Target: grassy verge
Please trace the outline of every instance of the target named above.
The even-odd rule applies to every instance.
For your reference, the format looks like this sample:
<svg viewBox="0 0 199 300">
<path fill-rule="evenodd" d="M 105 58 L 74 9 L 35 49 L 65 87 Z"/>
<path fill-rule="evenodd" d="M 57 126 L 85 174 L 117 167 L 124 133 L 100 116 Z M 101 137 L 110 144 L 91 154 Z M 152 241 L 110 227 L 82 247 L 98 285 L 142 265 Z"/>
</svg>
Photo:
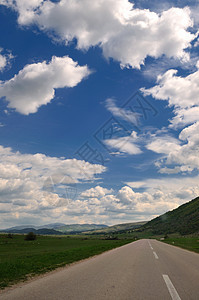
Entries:
<svg viewBox="0 0 199 300">
<path fill-rule="evenodd" d="M 180 247 L 188 250 L 193 251 L 197 253 L 199 253 L 199 237 L 170 237 L 166 239 L 163 242 Z"/>
<path fill-rule="evenodd" d="M 35 241 L 25 241 L 23 235 L 13 235 L 13 238 L 9 238 L 5 235 L 1 234 L 0 237 L 0 288 L 2 289 L 20 280 L 26 280 L 28 276 L 33 275 L 40 274 L 64 265 L 86 258 L 123 245 L 133 241 L 131 239 L 107 240 L 96 237 L 89 238 L 79 237 L 64 237 L 42 236 L 38 236 Z"/>
</svg>

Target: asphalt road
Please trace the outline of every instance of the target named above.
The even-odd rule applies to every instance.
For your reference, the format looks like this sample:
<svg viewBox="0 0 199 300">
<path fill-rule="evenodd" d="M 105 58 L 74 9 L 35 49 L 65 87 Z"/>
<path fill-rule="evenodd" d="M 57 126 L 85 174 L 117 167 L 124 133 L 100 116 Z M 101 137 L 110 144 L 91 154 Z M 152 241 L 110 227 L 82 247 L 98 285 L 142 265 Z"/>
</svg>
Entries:
<svg viewBox="0 0 199 300">
<path fill-rule="evenodd" d="M 64 299 L 83 300 L 99 300 L 104 299 L 113 300 L 125 300 L 129 299 L 136 300 L 146 299 L 161 300 L 167 299 L 180 300 L 199 300 L 199 254 L 194 253 L 153 240 L 145 240 L 137 241 L 68 267 L 56 272 L 22 285 L 12 290 L 4 292 L 0 295 L 0 299 L 5 300 L 21 300 L 25 299 L 30 300 L 60 300 Z"/>
</svg>

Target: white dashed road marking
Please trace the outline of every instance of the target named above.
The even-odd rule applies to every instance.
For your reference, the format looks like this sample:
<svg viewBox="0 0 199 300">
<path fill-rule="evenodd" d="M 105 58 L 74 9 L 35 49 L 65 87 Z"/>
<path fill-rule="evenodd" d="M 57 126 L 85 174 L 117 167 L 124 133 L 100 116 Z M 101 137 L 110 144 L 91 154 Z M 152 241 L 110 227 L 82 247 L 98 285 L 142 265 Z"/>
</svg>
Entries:
<svg viewBox="0 0 199 300">
<path fill-rule="evenodd" d="M 181 300 L 181 299 L 178 294 L 168 275 L 162 275 L 168 289 L 171 296 L 172 300 Z"/>
<path fill-rule="evenodd" d="M 152 251 L 153 249 L 153 248 L 150 242 L 148 242 L 151 249 Z"/>
<path fill-rule="evenodd" d="M 153 251 L 153 253 L 156 259 L 160 259 L 159 258 L 156 252 Z"/>
</svg>

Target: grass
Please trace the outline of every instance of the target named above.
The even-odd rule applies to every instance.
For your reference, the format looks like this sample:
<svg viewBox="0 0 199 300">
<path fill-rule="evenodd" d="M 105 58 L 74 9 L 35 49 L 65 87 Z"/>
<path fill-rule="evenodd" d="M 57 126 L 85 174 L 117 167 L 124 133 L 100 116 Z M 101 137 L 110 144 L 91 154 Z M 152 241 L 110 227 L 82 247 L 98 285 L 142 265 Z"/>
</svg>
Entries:
<svg viewBox="0 0 199 300">
<path fill-rule="evenodd" d="M 32 276 L 43 273 L 61 266 L 86 258 L 123 245 L 133 241 L 130 239 L 107 240 L 97 237 L 87 238 L 89 237 L 73 236 L 68 237 L 42 236 L 38 236 L 35 241 L 24 241 L 24 235 L 13 235 L 13 238 L 9 238 L 5 235 L 1 234 L 0 237 L 0 288 L 2 289 L 21 280 L 26 280 L 30 275 Z"/>
<path fill-rule="evenodd" d="M 177 246 L 188 250 L 193 251 L 197 253 L 199 253 L 199 236 L 197 237 L 170 237 L 164 240 L 164 242 L 169 244 Z"/>
</svg>

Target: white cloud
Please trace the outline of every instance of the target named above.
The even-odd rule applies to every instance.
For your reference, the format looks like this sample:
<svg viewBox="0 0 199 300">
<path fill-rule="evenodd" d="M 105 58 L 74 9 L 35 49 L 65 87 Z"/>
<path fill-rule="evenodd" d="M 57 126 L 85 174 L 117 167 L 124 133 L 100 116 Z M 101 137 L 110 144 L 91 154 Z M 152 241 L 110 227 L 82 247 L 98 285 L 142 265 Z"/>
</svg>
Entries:
<svg viewBox="0 0 199 300">
<path fill-rule="evenodd" d="M 123 154 L 136 155 L 142 153 L 140 146 L 136 145 L 138 144 L 138 137 L 136 132 L 134 131 L 133 130 L 129 136 L 112 137 L 114 138 L 103 140 L 104 144 L 110 148 L 116 150 L 116 151 L 111 153 L 111 154 L 116 155 L 125 155 Z M 125 108 L 121 108 L 116 105 L 114 100 L 110 98 L 106 100 L 106 106 L 107 110 L 111 112 L 113 116 L 121 119 L 135 126 L 138 126 L 139 118 L 139 114 Z"/>
<path fill-rule="evenodd" d="M 144 64 L 144 60 L 148 55 L 157 58 L 164 54 L 169 57 L 182 58 L 180 59 L 188 60 L 188 55 L 182 50 L 186 48 L 191 44 L 189 44 L 193 38 L 186 30 L 189 26 L 193 26 L 189 15 L 190 13 L 187 7 L 184 9 L 172 8 L 167 11 L 164 11 L 161 15 L 145 10 L 133 10 L 133 11 L 126 24 L 118 34 L 110 39 L 109 42 L 104 45 L 104 52 L 105 56 L 114 58 L 120 61 L 122 65 L 126 66 L 130 65 L 130 66 L 139 68 L 140 64 Z M 164 34 L 164 39 L 162 39 L 162 34 Z"/>
<path fill-rule="evenodd" d="M 11 60 L 13 57 L 13 55 L 11 53 L 7 52 L 5 52 L 3 48 L 0 47 L 0 71 L 2 71 L 6 68 L 5 67 L 9 65 Z M 1 53 L 4 52 L 3 54 Z"/>
<path fill-rule="evenodd" d="M 143 197 L 143 194 L 145 194 L 145 199 L 143 202 L 138 200 L 137 207 L 138 212 L 140 210 L 144 212 L 148 212 L 152 214 L 156 214 L 158 215 L 170 210 L 174 209 L 183 204 L 195 198 L 199 195 L 199 177 L 197 176 L 195 177 L 178 177 L 180 178 L 174 177 L 166 178 L 164 177 L 156 179 L 148 179 L 142 182 L 139 182 L 139 185 L 146 191 L 143 193 L 136 193 L 136 197 Z M 127 184 L 132 188 L 137 188 L 137 182 L 128 182 Z M 149 201 L 145 200 L 149 198 Z"/>
<path fill-rule="evenodd" d="M 171 174 L 184 173 L 182 174 L 190 173 L 195 170 L 199 170 L 199 160 L 198 156 L 199 146 L 199 136 L 197 131 L 195 136 L 191 135 L 184 139 L 182 137 L 185 129 L 195 129 L 192 127 L 199 127 L 197 123 L 186 128 L 181 132 L 179 136 L 179 140 L 176 140 L 176 144 L 172 138 L 170 142 L 168 141 L 165 144 L 165 139 L 164 137 L 160 137 L 148 143 L 147 148 L 155 153 L 162 154 L 155 164 L 158 168 L 160 173 L 164 174 Z"/>
<path fill-rule="evenodd" d="M 139 193 L 135 193 L 130 187 L 126 186 L 123 186 L 118 192 L 117 197 L 123 205 L 124 204 L 130 204 L 134 206 L 135 205 L 139 202 L 144 201 L 148 202 L 150 198 L 150 202 L 152 199 L 149 195 Z"/>
<path fill-rule="evenodd" d="M 170 135 L 156 134 L 150 137 L 150 138 L 147 142 L 146 148 L 152 151 L 163 155 L 156 164 L 160 169 L 159 172 L 170 174 L 191 172 L 195 169 L 199 170 L 199 161 L 198 157 L 199 143 L 199 121 L 198 123 L 199 111 L 199 62 L 197 62 L 197 71 L 196 71 L 185 77 L 177 76 L 177 70 L 170 70 L 158 77 L 157 85 L 151 88 L 142 90 L 145 95 L 151 95 L 156 99 L 168 101 L 169 106 L 173 107 L 175 116 L 171 119 L 169 127 L 172 129 L 176 129 L 185 127 L 179 134 L 178 138 L 174 138 Z"/>
<path fill-rule="evenodd" d="M 190 59 L 186 61 L 179 59 L 173 58 L 169 58 L 165 56 L 154 60 L 148 64 L 142 67 L 142 72 L 145 77 L 150 80 L 153 81 L 157 79 L 158 75 L 162 74 L 171 69 L 175 69 L 180 68 L 186 71 L 193 72 L 197 70 L 196 65 L 199 57 L 196 51 L 194 53 L 193 50 L 190 54 Z"/>
<path fill-rule="evenodd" d="M 137 133 L 133 131 L 130 136 L 115 138 L 104 140 L 104 144 L 114 149 L 119 150 L 119 154 L 125 154 L 134 155 L 141 154 L 142 152 L 139 146 L 136 144 L 138 139 L 137 134 Z"/>
<path fill-rule="evenodd" d="M 148 220 L 171 209 L 175 208 L 179 205 L 195 197 L 199 192 L 198 177 L 187 178 L 189 177 L 167 179 L 163 178 L 147 180 L 142 182 L 131 182 L 116 191 L 97 185 L 93 188 L 83 190 L 82 192 L 73 199 L 62 196 L 61 188 L 71 187 L 76 183 L 82 184 L 89 180 L 89 184 L 97 177 L 95 176 L 102 173 L 107 169 L 99 165 L 92 165 L 86 162 L 73 159 L 68 159 L 52 157 L 48 157 L 42 154 L 35 154 L 35 155 L 16 153 L 9 148 L 5 148 L 1 146 L 0 151 L 1 164 L 0 165 L 0 187 L 1 199 L 0 203 L 1 219 L 1 227 L 9 226 L 24 223 L 35 223 L 39 224 L 49 222 L 56 221 L 68 223 L 102 223 L 110 224 L 131 221 Z M 137 192 L 133 190 L 139 187 L 145 188 L 144 192 Z M 87 174 L 81 170 L 86 170 Z"/>
<path fill-rule="evenodd" d="M 165 167 L 160 169 L 159 172 L 159 173 L 164 174 L 177 174 L 182 172 L 183 173 L 190 172 L 190 173 L 192 172 L 194 168 L 190 166 L 179 166 L 181 167 L 177 166 L 179 167 L 169 168 Z"/>
<path fill-rule="evenodd" d="M 136 112 L 134 112 L 125 108 L 118 107 L 113 99 L 110 98 L 106 100 L 106 106 L 107 110 L 111 112 L 113 116 L 118 117 L 124 120 L 129 123 L 134 124 L 132 125 L 138 126 L 139 120 L 140 115 Z"/>
<path fill-rule="evenodd" d="M 0 54 L 0 71 L 4 69 L 7 63 L 7 61 L 6 57 Z"/>
<path fill-rule="evenodd" d="M 179 108 L 174 110 L 175 116 L 170 120 L 171 124 L 170 127 L 173 128 L 183 127 L 187 125 L 189 125 L 193 123 L 198 121 L 199 119 L 199 106 L 194 106 L 186 109 L 185 108 L 181 109 Z"/>
<path fill-rule="evenodd" d="M 158 136 L 153 136 L 147 143 L 146 148 L 154 152 L 162 155 L 155 165 L 160 169 L 160 173 L 174 174 L 180 172 L 184 173 L 191 172 L 195 169 L 195 170 L 199 170 L 199 160 L 198 156 L 199 146 L 199 121 L 183 129 L 180 133 L 178 139 L 172 137 L 168 135 Z M 170 168 L 164 167 L 165 164 L 170 166 Z"/>
<path fill-rule="evenodd" d="M 199 61 L 196 65 L 197 69 L 198 70 L 185 77 L 177 76 L 177 70 L 170 70 L 163 74 L 158 76 L 157 83 L 154 87 L 148 89 L 142 88 L 142 92 L 146 95 L 152 95 L 155 99 L 164 100 L 168 101 L 169 106 L 174 106 L 174 110 L 175 116 L 172 118 L 170 127 L 176 128 L 191 124 L 198 121 L 199 111 Z"/>
<path fill-rule="evenodd" d="M 76 38 L 78 49 L 85 49 L 97 45 L 102 48 L 105 57 L 114 59 L 120 62 L 122 66 L 140 68 L 140 65 L 144 63 L 146 57 L 151 56 L 157 58 L 164 55 L 181 59 L 187 60 L 189 56 L 184 50 L 189 47 L 191 42 L 196 36 L 188 31 L 188 28 L 193 26 L 189 8 L 171 8 L 159 14 L 146 9 L 135 9 L 132 3 L 127 0 L 95 0 L 97 1 L 84 0 L 80 1 L 76 0 L 62 0 L 56 3 L 49 1 L 33 0 L 29 1 L 21 0 L 1 0 L 1 4 L 5 5 L 14 9 L 18 12 L 18 24 L 25 26 L 35 24 L 43 31 L 52 33 L 67 43 Z"/>
<path fill-rule="evenodd" d="M 161 153 L 166 154 L 168 155 L 171 152 L 177 152 L 180 150 L 180 146 L 179 144 L 180 142 L 176 139 L 170 136 L 164 135 L 165 136 L 157 137 L 155 136 L 146 146 L 146 148 L 157 153 Z"/>
<path fill-rule="evenodd" d="M 44 62 L 27 65 L 16 75 L 11 79 L 4 82 L 0 81 L 0 97 L 5 97 L 8 102 L 8 107 L 16 109 L 19 113 L 27 115 L 31 113 L 36 113 L 40 106 L 45 105 L 53 99 L 55 95 L 55 89 L 59 88 L 74 87 L 86 77 L 90 74 L 90 72 L 87 66 L 80 66 L 70 58 L 68 56 L 62 57 L 56 57 L 54 56 L 50 62 L 42 61 Z"/>
<path fill-rule="evenodd" d="M 43 154 L 37 154 L 33 155 L 29 154 L 22 154 L 18 152 L 13 152 L 11 148 L 5 148 L 0 145 L 0 192 L 1 196 L 0 203 L 0 210 L 4 209 L 10 212 L 9 216 L 12 220 L 12 214 L 18 213 L 21 219 L 25 215 L 31 218 L 37 215 L 44 218 L 47 216 L 51 218 L 62 215 L 62 209 L 64 206 L 66 212 L 70 200 L 70 196 L 71 188 L 78 183 L 92 182 L 98 178 L 96 176 L 106 171 L 105 166 L 91 164 L 87 162 L 79 160 L 53 157 L 49 157 Z"/>
<path fill-rule="evenodd" d="M 102 216 L 108 216 L 112 222 L 117 218 L 121 220 L 124 219 L 132 221 L 133 220 L 147 220 L 164 213 L 169 210 L 171 210 L 192 199 L 198 195 L 199 191 L 198 177 L 191 179 L 187 177 L 178 179 L 177 178 L 165 179 L 166 178 L 148 180 L 141 182 L 133 182 L 128 183 L 128 186 L 124 186 L 114 193 L 109 193 L 103 196 L 102 194 L 97 196 L 96 193 L 89 193 L 90 197 L 87 197 L 86 201 L 81 202 L 81 206 L 86 205 L 90 215 L 95 214 L 100 218 Z M 139 184 L 146 190 L 143 192 L 136 192 L 132 189 L 138 187 Z"/>
<path fill-rule="evenodd" d="M 185 177 L 169 177 L 171 178 L 160 177 L 155 179 L 151 178 L 152 179 L 147 179 L 141 182 L 139 182 L 140 186 L 145 189 L 147 193 L 152 194 L 154 199 L 161 197 L 162 197 L 167 201 L 172 202 L 173 200 L 174 205 L 178 204 L 179 205 L 194 198 L 198 196 L 199 192 L 199 176 L 192 177 L 188 177 L 184 176 Z M 136 188 L 137 186 L 137 182 L 129 182 L 125 183 L 127 184 L 132 188 Z"/>
<path fill-rule="evenodd" d="M 114 223 L 116 219 L 120 222 L 128 220 L 131 222 L 134 220 L 146 220 L 150 219 L 159 214 L 163 213 L 169 209 L 176 207 L 177 203 L 170 202 L 163 198 L 155 198 L 154 195 L 147 192 L 140 193 L 135 191 L 128 186 L 124 186 L 116 192 L 118 193 L 110 193 L 110 191 L 104 195 L 98 195 L 97 199 L 95 194 L 89 193 L 90 197 L 89 199 L 87 196 L 87 200 L 81 202 L 81 208 L 85 207 L 84 208 L 84 213 L 86 205 L 87 211 L 90 215 L 94 215 L 99 218 L 99 220 L 103 217 L 104 219 L 107 218 L 109 222 Z M 163 196 L 159 191 L 159 195 Z"/>
<path fill-rule="evenodd" d="M 195 105 L 199 105 L 199 100 L 198 96 L 199 90 L 199 70 L 191 74 L 186 77 L 177 76 L 177 70 L 172 70 L 172 69 L 163 74 L 164 75 L 159 75 L 157 81 L 157 85 L 149 89 L 142 89 L 145 95 L 152 95 L 156 99 L 164 100 L 168 100 L 170 106 L 174 106 L 178 108 L 189 108 Z M 199 67 L 199 61 L 196 66 Z"/>
<path fill-rule="evenodd" d="M 104 196 L 113 192 L 113 190 L 111 189 L 109 190 L 100 186 L 96 186 L 96 187 L 89 189 L 81 193 L 81 197 L 88 198 L 98 198 Z"/>
</svg>

